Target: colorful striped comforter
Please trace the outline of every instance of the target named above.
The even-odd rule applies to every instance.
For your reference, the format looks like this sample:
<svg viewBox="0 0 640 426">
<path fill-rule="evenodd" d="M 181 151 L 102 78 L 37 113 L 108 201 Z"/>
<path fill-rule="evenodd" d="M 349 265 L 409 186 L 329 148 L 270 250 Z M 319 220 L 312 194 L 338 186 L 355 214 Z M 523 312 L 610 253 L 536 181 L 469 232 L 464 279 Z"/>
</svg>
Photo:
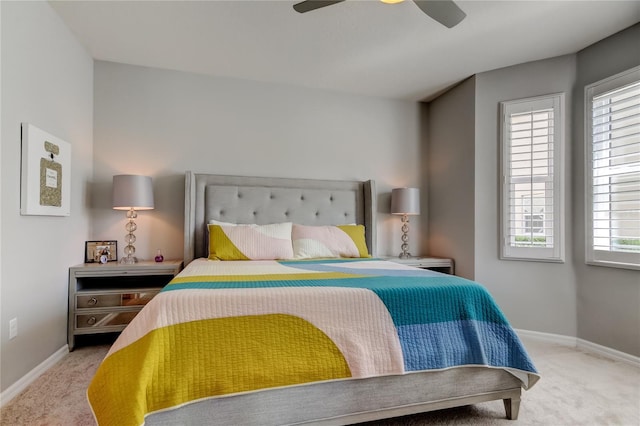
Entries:
<svg viewBox="0 0 640 426">
<path fill-rule="evenodd" d="M 491 296 L 481 285 L 461 278 L 375 259 L 292 261 L 213 261 L 200 259 L 191 263 L 140 312 L 116 340 L 89 386 L 88 398 L 99 425 L 140 425 L 148 413 L 180 406 L 196 400 L 264 389 L 321 381 L 403 374 L 416 371 L 445 369 L 466 366 L 482 366 L 505 369 L 520 379 L 525 390 L 539 379 L 536 370 L 519 340 Z"/>
</svg>

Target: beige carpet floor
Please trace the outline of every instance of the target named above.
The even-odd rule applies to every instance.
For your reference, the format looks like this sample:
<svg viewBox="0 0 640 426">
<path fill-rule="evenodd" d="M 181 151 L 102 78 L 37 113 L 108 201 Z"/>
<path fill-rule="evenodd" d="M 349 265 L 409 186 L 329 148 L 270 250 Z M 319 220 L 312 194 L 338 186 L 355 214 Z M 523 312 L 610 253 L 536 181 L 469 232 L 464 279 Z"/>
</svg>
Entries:
<svg viewBox="0 0 640 426">
<path fill-rule="evenodd" d="M 627 363 L 612 360 L 592 353 L 561 345 L 524 338 L 524 343 L 543 377 L 531 390 L 524 392 L 518 421 L 506 420 L 502 402 L 498 401 L 375 422 L 366 423 L 371 426 L 470 425 L 529 425 L 588 426 L 605 425 L 640 426 L 640 369 Z M 49 370 L 1 409 L 0 424 L 16 426 L 29 425 L 46 426 L 75 426 L 95 424 L 85 397 L 85 390 L 95 370 L 107 351 L 108 345 L 79 347 Z"/>
</svg>

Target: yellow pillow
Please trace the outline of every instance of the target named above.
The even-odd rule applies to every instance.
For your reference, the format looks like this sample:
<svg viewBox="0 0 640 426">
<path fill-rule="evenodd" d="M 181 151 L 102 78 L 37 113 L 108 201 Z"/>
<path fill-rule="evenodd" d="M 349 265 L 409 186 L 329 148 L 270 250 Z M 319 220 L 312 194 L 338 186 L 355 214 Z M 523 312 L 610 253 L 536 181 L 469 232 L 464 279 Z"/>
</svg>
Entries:
<svg viewBox="0 0 640 426">
<path fill-rule="evenodd" d="M 262 260 L 289 259 L 293 258 L 293 253 L 291 235 L 292 223 L 284 223 L 264 225 L 249 224 L 227 225 L 221 225 L 209 224 L 209 259 L 228 260 Z"/>
</svg>

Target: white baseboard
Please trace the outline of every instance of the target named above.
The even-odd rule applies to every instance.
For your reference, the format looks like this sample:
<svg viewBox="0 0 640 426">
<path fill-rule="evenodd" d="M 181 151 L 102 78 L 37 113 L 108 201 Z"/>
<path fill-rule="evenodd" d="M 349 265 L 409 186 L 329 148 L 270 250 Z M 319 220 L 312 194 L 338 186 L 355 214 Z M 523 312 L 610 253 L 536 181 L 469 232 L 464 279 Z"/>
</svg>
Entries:
<svg viewBox="0 0 640 426">
<path fill-rule="evenodd" d="M 58 350 L 45 360 L 5 390 L 0 393 L 0 407 L 2 407 L 25 389 L 41 375 L 67 355 L 69 351 L 68 345 L 65 345 Z"/>
<path fill-rule="evenodd" d="M 522 337 L 536 339 L 551 343 L 560 344 L 590 352 L 618 361 L 629 363 L 634 366 L 640 368 L 640 357 L 636 356 L 594 343 L 586 340 L 574 337 L 541 332 L 519 329 L 515 329 L 516 333 Z"/>
<path fill-rule="evenodd" d="M 554 343 L 572 347 L 577 347 L 577 338 L 575 337 L 555 334 L 542 332 L 519 329 L 515 329 L 516 333 L 521 337 L 539 340 L 550 343 Z"/>
<path fill-rule="evenodd" d="M 581 339 L 577 339 L 577 347 L 580 349 L 592 352 L 615 360 L 630 363 L 636 367 L 640 368 L 640 357 L 639 357 L 604 346 L 596 344 L 592 342 Z"/>
</svg>

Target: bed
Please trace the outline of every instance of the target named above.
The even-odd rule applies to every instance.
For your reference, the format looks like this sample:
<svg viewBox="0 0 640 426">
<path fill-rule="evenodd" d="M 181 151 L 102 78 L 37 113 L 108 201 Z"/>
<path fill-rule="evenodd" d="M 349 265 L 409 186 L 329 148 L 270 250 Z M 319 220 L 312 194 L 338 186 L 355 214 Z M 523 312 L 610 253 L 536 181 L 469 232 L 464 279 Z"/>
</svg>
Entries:
<svg viewBox="0 0 640 426">
<path fill-rule="evenodd" d="M 517 419 L 522 389 L 533 387 L 539 377 L 526 351 L 489 294 L 481 285 L 460 278 L 377 259 L 376 254 L 376 189 L 373 181 L 342 181 L 226 176 L 187 172 L 185 178 L 185 269 L 150 302 L 119 336 L 95 375 L 87 392 L 90 404 L 99 425 L 204 425 L 273 425 L 294 424 L 343 425 L 495 400 L 504 400 L 507 419 Z"/>
</svg>

